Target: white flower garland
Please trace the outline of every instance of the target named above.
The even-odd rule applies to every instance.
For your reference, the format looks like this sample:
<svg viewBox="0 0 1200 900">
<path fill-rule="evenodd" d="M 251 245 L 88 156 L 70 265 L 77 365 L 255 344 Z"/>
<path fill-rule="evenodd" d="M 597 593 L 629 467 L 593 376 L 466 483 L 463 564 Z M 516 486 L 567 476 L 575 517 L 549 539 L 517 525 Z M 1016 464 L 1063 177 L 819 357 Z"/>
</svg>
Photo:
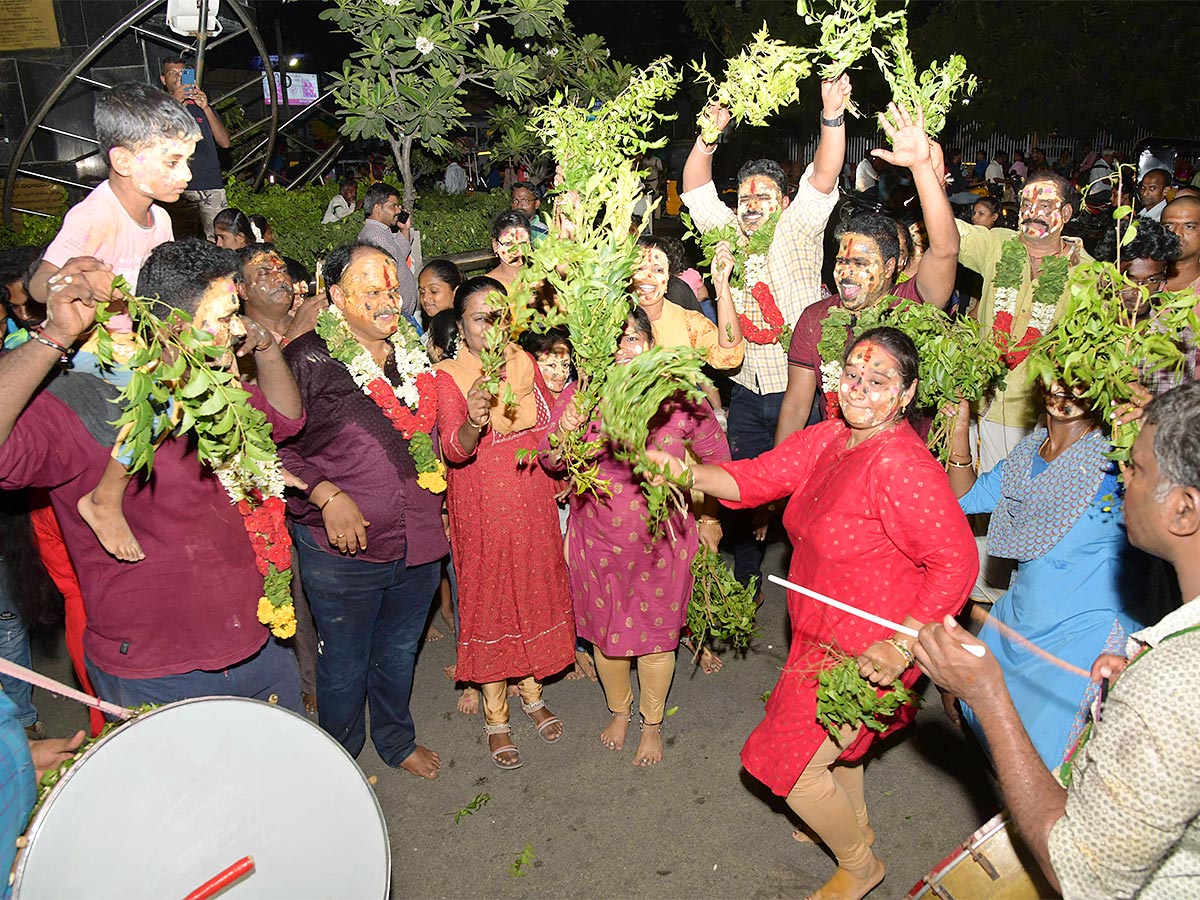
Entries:
<svg viewBox="0 0 1200 900">
<path fill-rule="evenodd" d="M 230 498 L 231 502 L 235 504 L 247 498 L 253 490 L 257 490 L 264 500 L 270 497 L 283 497 L 284 485 L 281 462 L 277 453 L 269 460 L 258 460 L 258 464 L 264 473 L 261 479 L 257 476 L 242 469 L 243 454 L 238 454 L 220 465 L 213 468 L 214 473 Z"/>
<path fill-rule="evenodd" d="M 843 369 L 841 362 L 837 361 L 829 361 L 821 364 L 820 369 L 822 381 L 822 392 L 827 394 L 838 390 Z"/>
<path fill-rule="evenodd" d="M 730 289 L 736 312 L 740 314 L 747 314 L 747 310 L 751 308 L 757 309 L 757 304 L 751 296 L 752 289 L 759 282 L 765 282 L 767 258 L 766 254 L 750 254 L 745 257 L 743 287 Z"/>
<path fill-rule="evenodd" d="M 332 305 L 325 310 L 335 322 L 343 337 L 358 343 L 358 350 L 353 359 L 345 364 L 353 379 L 363 393 L 370 397 L 369 385 L 376 379 L 381 379 L 391 387 L 397 399 L 415 413 L 418 408 L 420 398 L 416 382 L 417 375 L 433 371 L 428 356 L 407 321 L 401 321 L 396 331 L 388 338 L 394 349 L 395 362 L 400 374 L 399 382 L 393 385 L 372 355 L 352 334 L 341 311 Z"/>
</svg>

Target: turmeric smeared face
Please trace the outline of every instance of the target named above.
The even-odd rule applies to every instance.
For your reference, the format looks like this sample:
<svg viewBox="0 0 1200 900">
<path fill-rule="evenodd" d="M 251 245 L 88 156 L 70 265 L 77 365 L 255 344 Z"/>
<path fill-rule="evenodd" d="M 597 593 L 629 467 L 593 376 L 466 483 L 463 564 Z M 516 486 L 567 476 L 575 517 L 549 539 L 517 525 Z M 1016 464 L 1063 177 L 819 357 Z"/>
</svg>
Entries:
<svg viewBox="0 0 1200 900">
<path fill-rule="evenodd" d="M 1064 423 L 1086 419 L 1090 414 L 1090 407 L 1087 401 L 1079 396 L 1056 380 L 1045 391 L 1045 407 L 1047 418 Z"/>
<path fill-rule="evenodd" d="M 197 305 L 193 320 L 194 327 L 213 335 L 212 344 L 217 347 L 231 348 L 235 339 L 245 337 L 246 330 L 237 314 L 239 299 L 233 277 L 221 277 L 211 283 Z M 232 353 L 227 353 L 217 361 L 217 366 L 224 368 L 232 362 Z"/>
<path fill-rule="evenodd" d="M 854 348 L 844 368 L 839 385 L 839 400 L 843 416 L 850 426 L 856 428 L 870 428 L 884 425 L 894 420 L 915 389 L 915 384 L 906 392 L 897 360 L 887 350 L 868 340 Z"/>
<path fill-rule="evenodd" d="M 873 239 L 862 234 L 846 233 L 841 238 L 833 272 L 834 281 L 844 308 L 855 312 L 874 305 L 891 289 L 895 263 L 891 261 L 885 262 L 877 242 Z"/>
<path fill-rule="evenodd" d="M 398 328 L 401 315 L 401 297 L 395 264 L 391 257 L 379 251 L 360 251 L 345 269 L 339 282 L 331 287 L 330 300 L 342 311 L 352 332 L 358 337 L 370 340 L 381 340 L 390 337 Z"/>
<path fill-rule="evenodd" d="M 754 231 L 771 215 L 783 207 L 783 197 L 778 185 L 773 179 L 762 175 L 754 175 L 747 178 L 739 184 L 738 194 L 737 217 L 743 233 L 748 234 Z"/>
<path fill-rule="evenodd" d="M 537 364 L 549 391 L 556 397 L 563 392 L 570 377 L 571 365 L 571 352 L 565 343 L 557 343 L 549 350 L 538 354 L 536 358 Z"/>
<path fill-rule="evenodd" d="M 644 307 L 657 305 L 665 297 L 669 281 L 670 266 L 666 255 L 660 249 L 643 247 L 641 251 L 641 260 L 633 278 L 635 296 L 639 305 Z"/>
<path fill-rule="evenodd" d="M 493 240 L 493 249 L 499 259 L 505 264 L 514 268 L 519 268 L 525 264 L 525 258 L 530 245 L 530 236 L 526 229 L 519 227 L 511 227 L 504 230 L 501 234 L 499 240 Z"/>
<path fill-rule="evenodd" d="M 1021 232 L 1024 236 L 1035 239 L 1041 239 L 1061 233 L 1065 223 L 1063 198 L 1057 185 L 1052 182 L 1042 181 L 1027 185 L 1021 192 L 1019 212 Z"/>
</svg>

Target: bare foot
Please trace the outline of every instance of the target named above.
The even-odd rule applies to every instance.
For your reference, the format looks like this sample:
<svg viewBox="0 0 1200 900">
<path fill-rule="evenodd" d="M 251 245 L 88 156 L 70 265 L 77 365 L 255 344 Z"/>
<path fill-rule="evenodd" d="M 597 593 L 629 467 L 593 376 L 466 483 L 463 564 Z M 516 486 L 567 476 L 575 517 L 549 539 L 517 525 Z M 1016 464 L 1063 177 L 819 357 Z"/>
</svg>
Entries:
<svg viewBox="0 0 1200 900">
<path fill-rule="evenodd" d="M 480 694 L 474 687 L 467 687 L 462 692 L 458 701 L 457 710 L 464 715 L 474 715 L 479 713 L 480 707 Z"/>
<path fill-rule="evenodd" d="M 399 767 L 417 776 L 431 780 L 437 777 L 440 770 L 441 762 L 438 754 L 418 744 L 414 751 L 401 762 Z"/>
<path fill-rule="evenodd" d="M 719 656 L 707 647 L 703 647 L 700 654 L 699 664 L 705 674 L 713 674 L 720 671 L 723 665 Z"/>
<path fill-rule="evenodd" d="M 871 862 L 865 869 L 853 872 L 839 866 L 831 879 L 824 884 L 817 892 L 808 896 L 807 900 L 860 900 L 882 882 L 886 871 L 883 864 L 877 857 L 871 856 Z"/>
<path fill-rule="evenodd" d="M 630 719 L 630 713 L 627 711 L 623 713 L 611 713 L 611 720 L 607 727 L 601 732 L 600 741 L 609 750 L 618 751 L 623 749 L 624 744 Z"/>
<path fill-rule="evenodd" d="M 575 671 L 583 674 L 592 682 L 597 682 L 597 674 L 594 662 L 591 656 L 585 651 L 576 649 L 576 662 Z"/>
<path fill-rule="evenodd" d="M 792 837 L 796 842 L 804 844 L 824 844 L 819 839 L 806 830 L 799 829 L 792 832 Z M 871 825 L 868 825 L 861 828 L 869 846 L 873 846 L 877 837 Z"/>
<path fill-rule="evenodd" d="M 77 504 L 78 512 L 94 533 L 106 551 L 119 560 L 132 563 L 140 561 L 146 556 L 125 520 L 120 506 L 115 506 L 96 504 L 93 491 L 80 498 Z"/>
<path fill-rule="evenodd" d="M 518 686 L 515 684 L 508 684 L 506 691 L 506 697 L 511 698 L 520 696 L 520 692 Z"/>
<path fill-rule="evenodd" d="M 657 725 L 643 725 L 641 738 L 632 765 L 639 767 L 650 767 L 661 761 L 663 757 L 663 743 L 661 735 L 661 723 Z"/>
<path fill-rule="evenodd" d="M 309 716 L 313 716 L 317 714 L 318 710 L 317 701 L 317 697 L 315 693 L 302 692 L 302 700 L 305 711 Z"/>
<path fill-rule="evenodd" d="M 444 639 L 445 635 L 437 627 L 432 624 L 430 624 L 425 635 L 425 642 L 433 642 Z"/>
<path fill-rule="evenodd" d="M 456 680 L 456 663 L 443 667 L 443 674 L 449 679 L 453 681 Z"/>
</svg>

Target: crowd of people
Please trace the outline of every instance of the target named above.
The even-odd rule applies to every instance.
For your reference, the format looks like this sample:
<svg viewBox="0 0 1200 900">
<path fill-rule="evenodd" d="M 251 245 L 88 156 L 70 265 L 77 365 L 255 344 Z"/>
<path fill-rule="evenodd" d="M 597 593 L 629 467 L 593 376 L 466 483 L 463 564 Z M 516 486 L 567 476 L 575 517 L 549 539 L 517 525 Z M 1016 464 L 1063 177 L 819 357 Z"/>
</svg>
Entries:
<svg viewBox="0 0 1200 900">
<path fill-rule="evenodd" d="M 176 236 L 162 208 L 185 191 L 196 144 L 221 137 L 203 103 L 185 109 L 170 65 L 163 86 L 121 86 L 97 96 L 95 120 L 110 177 L 71 211 L 48 249 L 4 258 L 0 286 L 9 339 L 0 360 L 0 488 L 24 504 L 4 516 L 6 535 L 41 519 L 36 550 L 66 600 L 68 647 L 84 688 L 125 707 L 222 693 L 257 698 L 308 713 L 354 756 L 370 736 L 383 762 L 429 780 L 440 773 L 439 753 L 421 744 L 409 707 L 416 659 L 436 599 L 455 642 L 460 712 L 483 714 L 489 760 L 504 771 L 526 763 L 510 732 L 510 696 L 549 745 L 579 726 L 610 752 L 623 751 L 633 714 L 632 668 L 637 667 L 640 732 L 633 765 L 662 763 L 665 707 L 686 625 L 697 548 L 728 549 L 741 584 L 762 583 L 764 533 L 777 512 L 793 549 L 788 579 L 815 591 L 861 603 L 902 629 L 866 621 L 789 592 L 790 656 L 740 757 L 747 769 L 804 822 L 795 839 L 825 844 L 838 867 L 816 898 L 862 898 L 884 878 L 865 801 L 863 760 L 875 741 L 910 724 L 915 710 L 906 704 L 877 731 L 852 722 L 832 731 L 817 721 L 817 676 L 833 657 L 854 660 L 863 679 L 881 689 L 929 674 L 944 690 L 947 713 L 974 730 L 993 762 L 1015 821 L 1049 876 L 1070 896 L 1175 896 L 1176 879 L 1200 877 L 1194 839 L 1200 794 L 1186 765 L 1197 710 L 1188 672 L 1195 617 L 1186 603 L 1155 624 L 1136 600 L 1153 555 L 1174 565 L 1183 602 L 1199 593 L 1200 399 L 1191 334 L 1182 337 L 1186 365 L 1168 373 L 1147 371 L 1126 416 L 1145 422 L 1123 479 L 1109 461 L 1111 412 L 1088 405 L 1082 384 L 1038 383 L 1027 375 L 1028 346 L 1067 312 L 1069 272 L 1093 256 L 1064 230 L 1080 206 L 1074 183 L 1041 158 L 997 163 L 1004 179 L 1021 163 L 1016 230 L 999 227 L 995 199 L 971 194 L 971 223 L 955 215 L 962 168 L 926 135 L 922 114 L 895 107 L 879 122 L 892 144 L 870 158 L 908 174 L 921 208 L 919 228 L 873 211 L 837 222 L 831 279 L 823 278 L 825 243 L 845 158 L 849 77 L 821 83 L 820 144 L 793 193 L 779 164 L 759 158 L 740 167 L 736 210 L 723 204 L 711 178 L 717 145 L 697 138 L 682 172 L 683 199 L 698 230 L 733 235 L 714 244 L 707 285 L 678 240 L 641 236 L 626 319 L 610 338 L 617 371 L 654 347 L 697 347 L 708 364 L 702 399 L 671 398 L 650 421 L 647 455 L 695 493 L 660 529 L 648 527 L 641 475 L 608 445 L 597 412 L 579 408 L 571 334 L 561 326 L 493 345 L 499 304 L 556 226 L 536 185 L 518 181 L 491 234 L 496 266 L 472 276 L 445 259 L 415 265 L 409 216 L 391 185 L 342 183 L 324 217 L 364 216 L 359 238 L 325 257 L 320 285 L 275 249 L 269 224 L 224 207 L 203 228 L 212 241 Z M 296 634 L 282 641 L 260 626 L 264 572 L 238 509 L 165 403 L 150 475 L 138 474 L 109 404 L 142 372 L 128 363 L 140 345 L 128 316 L 96 317 L 120 307 L 121 290 L 155 298 L 161 316 L 182 310 L 213 346 L 212 365 L 234 371 L 269 424 L 284 472 Z M 970 316 L 1003 346 L 1007 379 L 978 406 L 959 405 L 945 466 L 925 446 L 929 412 L 916 403 L 921 347 L 894 327 L 854 335 L 830 315 L 904 300 Z M 1132 237 L 1114 229 L 1092 252 L 1120 262 L 1130 314 L 1151 316 L 1162 293 L 1200 286 L 1200 198 L 1172 192 L 1173 172 L 1144 172 L 1135 201 L 1145 219 Z M 548 707 L 547 683 L 562 673 L 599 680 L 605 704 L 594 727 L 565 722 Z M 956 623 L 980 576 L 980 550 L 1017 564 L 977 639 Z M 602 493 L 571 490 L 561 448 L 574 437 L 594 443 Z M 28 691 L 5 679 L 11 718 L 39 738 Z M 32 557 L 4 554 L 5 580 L 33 583 Z M 956 302 L 961 266 L 979 275 L 975 302 Z M 713 648 L 695 648 L 706 673 L 721 665 Z M 488 352 L 503 353 L 502 384 L 484 363 Z M 991 514 L 978 539 L 967 515 Z M 731 114 L 715 106 L 707 114 L 724 130 Z M 101 332 L 117 363 L 99 363 Z M 71 744 L 35 747 L 39 761 Z"/>
</svg>

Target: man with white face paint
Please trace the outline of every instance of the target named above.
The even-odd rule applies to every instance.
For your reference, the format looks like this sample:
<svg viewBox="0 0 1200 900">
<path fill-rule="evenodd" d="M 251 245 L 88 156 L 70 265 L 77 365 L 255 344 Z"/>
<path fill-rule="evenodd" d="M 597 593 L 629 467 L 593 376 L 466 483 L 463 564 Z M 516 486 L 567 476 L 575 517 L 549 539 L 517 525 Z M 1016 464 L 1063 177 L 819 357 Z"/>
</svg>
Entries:
<svg viewBox="0 0 1200 900">
<path fill-rule="evenodd" d="M 915 276 L 897 285 L 901 252 L 895 220 L 883 215 L 861 215 L 841 224 L 838 253 L 833 273 L 838 295 L 805 308 L 794 328 L 788 356 L 789 367 L 788 384 L 777 426 L 776 445 L 808 424 L 824 420 L 826 407 L 836 408 L 842 346 L 834 359 L 823 359 L 818 349 L 829 310 L 840 307 L 856 313 L 895 298 L 946 306 L 954 290 L 959 242 L 954 215 L 941 183 L 942 155 L 941 148 L 926 135 L 920 110 L 916 121 L 893 104 L 891 110 L 896 126 L 880 115 L 880 123 L 892 140 L 893 150 L 872 150 L 874 157 L 911 170 L 923 209 L 929 246 L 922 256 Z M 828 402 L 813 402 L 823 391 Z"/>
<path fill-rule="evenodd" d="M 1005 361 L 1010 369 L 1004 389 L 997 392 L 979 408 L 978 465 L 985 472 L 1002 459 L 1032 430 L 1040 411 L 1026 374 L 1025 361 L 1028 345 L 1060 318 L 1069 297 L 1064 269 L 1092 261 L 1079 239 L 1062 235 L 1076 208 L 1072 184 L 1051 170 L 1032 173 L 1021 191 L 1018 216 L 1019 230 L 992 228 L 956 221 L 961 241 L 959 262 L 983 277 L 983 291 L 974 316 L 1007 351 Z M 1007 250 L 1012 266 L 999 266 Z M 1041 276 L 1049 268 L 1052 277 L 1043 280 Z"/>
<path fill-rule="evenodd" d="M 777 212 L 774 236 L 764 254 L 747 254 L 748 284 L 733 297 L 735 309 L 757 330 L 776 335 L 773 339 L 746 340 L 744 362 L 735 375 L 728 416 L 728 433 L 733 459 L 752 458 L 772 448 L 788 376 L 786 350 L 752 293 L 755 283 L 766 284 L 785 324 L 795 322 L 804 308 L 819 300 L 824 228 L 838 197 L 838 179 L 845 156 L 844 111 L 852 89 L 846 75 L 832 82 L 822 82 L 821 136 L 812 164 L 806 169 L 794 199 L 787 196 L 786 178 L 779 165 L 769 160 L 748 161 L 739 172 L 738 205 L 736 213 L 722 203 L 712 182 L 712 157 L 717 147 L 698 138 L 684 166 L 682 199 L 701 232 L 735 224 L 744 243 Z M 729 533 L 734 543 L 735 574 L 744 585 L 759 572 L 764 549 L 754 538 L 753 510 L 731 515 Z M 731 119 L 726 108 L 714 105 L 707 114 L 722 129 Z"/>
</svg>

